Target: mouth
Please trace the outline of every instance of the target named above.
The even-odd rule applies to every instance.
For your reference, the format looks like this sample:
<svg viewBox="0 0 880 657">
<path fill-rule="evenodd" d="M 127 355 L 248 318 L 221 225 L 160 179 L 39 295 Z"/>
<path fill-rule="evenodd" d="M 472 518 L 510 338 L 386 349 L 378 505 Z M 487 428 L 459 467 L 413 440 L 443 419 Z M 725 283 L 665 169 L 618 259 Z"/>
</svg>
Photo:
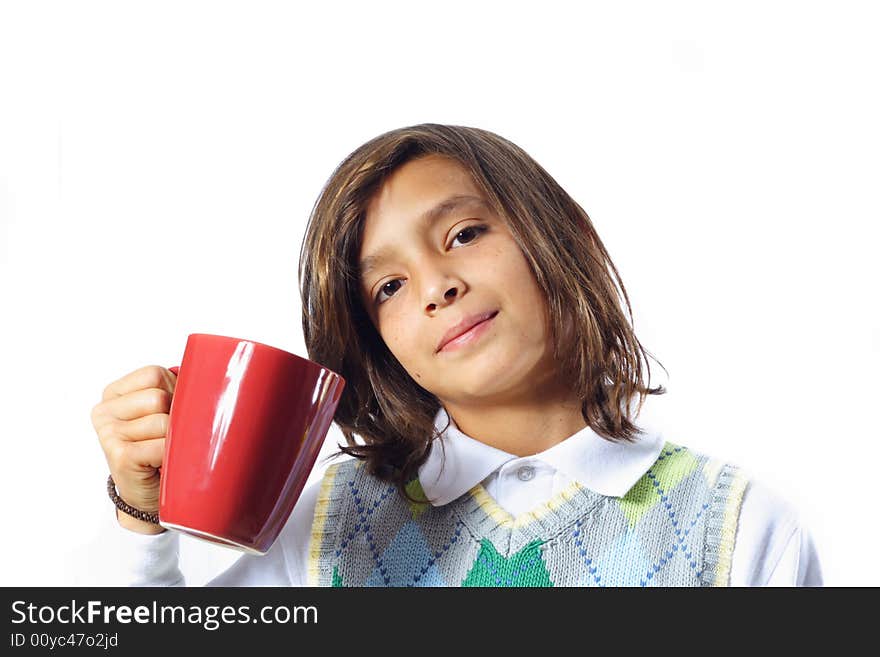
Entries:
<svg viewBox="0 0 880 657">
<path fill-rule="evenodd" d="M 446 353 L 461 349 L 474 343 L 480 339 L 488 330 L 492 325 L 496 316 L 500 312 L 496 310 L 487 318 L 471 327 L 463 333 L 445 343 L 436 353 Z"/>
</svg>

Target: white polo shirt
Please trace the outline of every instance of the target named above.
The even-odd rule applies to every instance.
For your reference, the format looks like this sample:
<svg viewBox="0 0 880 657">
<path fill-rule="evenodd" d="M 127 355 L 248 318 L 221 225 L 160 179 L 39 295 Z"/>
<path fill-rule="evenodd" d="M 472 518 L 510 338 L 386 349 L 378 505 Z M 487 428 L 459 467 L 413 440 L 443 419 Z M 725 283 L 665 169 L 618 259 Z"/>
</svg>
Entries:
<svg viewBox="0 0 880 657">
<path fill-rule="evenodd" d="M 646 425 L 639 417 L 638 424 L 645 429 L 636 443 L 615 443 L 602 438 L 588 426 L 543 452 L 527 457 L 516 457 L 465 435 L 450 418 L 448 429 L 442 433 L 443 450 L 436 441 L 426 461 L 419 470 L 419 481 L 434 506 L 451 502 L 480 482 L 499 505 L 514 517 L 548 500 L 574 482 L 604 495 L 623 497 L 656 461 L 665 441 L 661 432 Z M 822 573 L 814 541 L 791 504 L 750 476 L 742 502 L 731 565 L 730 586 L 822 586 Z M 278 539 L 264 556 L 244 554 L 229 568 L 210 581 L 207 586 L 301 586 L 306 584 L 311 526 L 321 478 L 306 487 Z M 125 586 L 185 586 L 185 577 L 178 567 L 179 534 L 173 530 L 154 535 L 139 534 L 121 527 L 116 521 L 113 506 L 100 545 L 107 550 L 107 580 L 97 584 Z M 446 426 L 448 415 L 442 407 L 434 420 L 438 431 Z M 330 463 L 316 465 L 323 471 Z"/>
</svg>

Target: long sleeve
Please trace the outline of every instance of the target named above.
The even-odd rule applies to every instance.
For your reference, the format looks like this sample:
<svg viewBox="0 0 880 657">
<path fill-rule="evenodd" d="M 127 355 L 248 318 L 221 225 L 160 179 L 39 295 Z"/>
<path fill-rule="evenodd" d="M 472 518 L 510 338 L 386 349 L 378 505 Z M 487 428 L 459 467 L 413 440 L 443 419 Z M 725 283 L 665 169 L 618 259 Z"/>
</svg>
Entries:
<svg viewBox="0 0 880 657">
<path fill-rule="evenodd" d="M 110 504 L 98 535 L 89 550 L 89 556 L 92 563 L 89 580 L 79 583 L 91 586 L 185 586 L 185 578 L 179 567 L 179 534 L 173 530 L 153 535 L 141 534 L 122 527 L 116 519 L 115 508 Z"/>
<path fill-rule="evenodd" d="M 799 526 L 791 536 L 780 558 L 764 586 L 797 586 L 814 587 L 823 585 L 822 572 L 813 538 L 807 529 Z"/>
<path fill-rule="evenodd" d="M 101 531 L 100 550 L 102 586 L 186 586 L 186 579 L 179 567 L 180 532 L 172 530 L 153 535 L 140 534 L 121 527 L 114 516 Z M 306 486 L 280 535 L 265 555 L 242 554 L 231 566 L 208 582 L 205 586 L 303 586 L 306 582 L 308 544 L 311 532 L 311 525 L 320 484 L 319 477 Z"/>
<path fill-rule="evenodd" d="M 814 587 L 823 585 L 822 571 L 813 537 L 803 523 L 796 509 L 785 499 L 760 482 L 751 477 L 743 498 L 732 558 L 730 586 L 801 586 Z"/>
</svg>

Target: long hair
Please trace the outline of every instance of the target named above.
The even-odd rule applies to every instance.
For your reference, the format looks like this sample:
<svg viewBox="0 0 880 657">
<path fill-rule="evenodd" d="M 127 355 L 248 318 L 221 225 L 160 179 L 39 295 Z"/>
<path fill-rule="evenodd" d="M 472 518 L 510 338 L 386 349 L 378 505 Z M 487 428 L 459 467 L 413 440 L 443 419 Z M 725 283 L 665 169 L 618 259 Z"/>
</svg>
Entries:
<svg viewBox="0 0 880 657">
<path fill-rule="evenodd" d="M 663 386 L 649 388 L 642 378 L 645 365 L 650 383 L 649 354 L 635 336 L 629 299 L 619 275 L 587 214 L 537 162 L 517 145 L 489 131 L 472 127 L 428 123 L 392 130 L 369 140 L 346 157 L 331 175 L 313 206 L 301 249 L 299 266 L 304 340 L 310 359 L 342 375 L 347 382 L 334 417 L 346 440 L 340 451 L 365 460 L 369 472 L 395 485 L 402 492 L 426 458 L 437 432 L 433 421 L 442 403 L 410 376 L 385 345 L 360 300 L 358 259 L 367 204 L 390 174 L 407 162 L 425 155 L 447 156 L 461 164 L 511 231 L 547 300 L 555 358 L 564 378 L 580 396 L 584 421 L 606 440 L 634 442 L 641 431 L 633 422 L 648 394 L 665 394 Z M 638 394 L 638 409 L 630 403 Z M 630 322 L 622 310 L 625 302 Z"/>
</svg>

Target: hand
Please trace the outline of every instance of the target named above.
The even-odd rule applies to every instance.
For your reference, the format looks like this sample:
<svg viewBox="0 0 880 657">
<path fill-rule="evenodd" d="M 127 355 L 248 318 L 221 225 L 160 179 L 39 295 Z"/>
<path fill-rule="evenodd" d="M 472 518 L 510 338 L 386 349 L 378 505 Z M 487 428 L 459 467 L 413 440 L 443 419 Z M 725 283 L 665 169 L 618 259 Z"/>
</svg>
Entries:
<svg viewBox="0 0 880 657">
<path fill-rule="evenodd" d="M 159 512 L 160 470 L 163 463 L 170 408 L 177 379 L 176 375 L 164 367 L 152 365 L 136 370 L 109 384 L 103 392 L 102 401 L 92 409 L 91 420 L 100 442 L 120 497 L 131 506 L 152 513 Z M 122 526 L 140 533 L 153 534 L 165 531 L 162 527 L 135 518 L 117 509 L 117 518 Z"/>
</svg>

